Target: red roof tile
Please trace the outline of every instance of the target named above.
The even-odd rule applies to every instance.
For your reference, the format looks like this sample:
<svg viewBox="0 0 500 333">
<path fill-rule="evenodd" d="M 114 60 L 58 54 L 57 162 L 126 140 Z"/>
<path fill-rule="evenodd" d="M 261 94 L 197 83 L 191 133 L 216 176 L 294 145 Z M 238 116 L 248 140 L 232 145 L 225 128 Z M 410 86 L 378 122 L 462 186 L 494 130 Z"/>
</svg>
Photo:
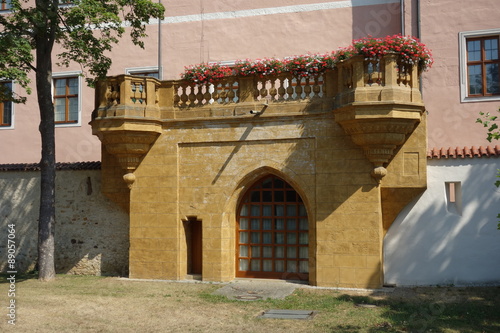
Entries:
<svg viewBox="0 0 500 333">
<path fill-rule="evenodd" d="M 434 148 L 430 149 L 427 153 L 427 159 L 439 159 L 443 158 L 447 159 L 451 158 L 453 159 L 470 157 L 468 158 L 483 157 L 500 157 L 500 148 L 499 144 L 494 146 L 485 146 L 458 147 L 454 148 L 450 147 L 446 149 L 444 148 Z"/>
</svg>

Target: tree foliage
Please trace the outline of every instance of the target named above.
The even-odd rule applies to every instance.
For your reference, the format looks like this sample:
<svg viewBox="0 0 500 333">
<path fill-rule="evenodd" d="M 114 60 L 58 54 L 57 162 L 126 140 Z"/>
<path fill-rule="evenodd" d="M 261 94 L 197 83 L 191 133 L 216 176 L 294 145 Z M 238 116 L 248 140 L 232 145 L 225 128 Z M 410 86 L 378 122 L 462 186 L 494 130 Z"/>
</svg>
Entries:
<svg viewBox="0 0 500 333">
<path fill-rule="evenodd" d="M 69 66 L 72 62 L 80 65 L 90 85 L 97 79 L 105 77 L 111 65 L 111 55 L 113 47 L 128 29 L 132 43 L 144 48 L 141 38 L 146 36 L 146 21 L 163 16 L 163 5 L 147 0 L 74 0 L 70 1 L 50 0 L 10 0 L 11 10 L 0 16 L 0 78 L 4 80 L 15 81 L 28 95 L 31 91 L 30 71 L 35 73 L 35 83 L 40 116 L 41 150 L 41 183 L 38 237 L 38 254 L 39 280 L 50 280 L 55 277 L 54 254 L 55 206 L 55 151 L 54 108 L 52 98 L 52 76 L 53 58 L 62 66 Z M 4 101 L 25 102 L 27 97 L 0 86 L 0 99 Z M 56 53 L 53 47 L 58 46 L 61 51 Z"/>
<path fill-rule="evenodd" d="M 476 122 L 482 124 L 487 130 L 487 139 L 490 143 L 493 140 L 500 140 L 500 132 L 498 124 L 495 122 L 498 118 L 498 116 L 492 115 L 488 112 L 489 113 L 480 112 L 480 118 L 477 118 Z M 496 180 L 495 185 L 500 188 L 500 180 Z M 500 170 L 498 168 L 496 177 L 500 179 Z M 498 226 L 499 231 L 500 229 L 500 221 L 499 219 Z M 496 217 L 500 219 L 499 213 Z M 500 107 L 498 111 L 500 113 Z"/>
</svg>

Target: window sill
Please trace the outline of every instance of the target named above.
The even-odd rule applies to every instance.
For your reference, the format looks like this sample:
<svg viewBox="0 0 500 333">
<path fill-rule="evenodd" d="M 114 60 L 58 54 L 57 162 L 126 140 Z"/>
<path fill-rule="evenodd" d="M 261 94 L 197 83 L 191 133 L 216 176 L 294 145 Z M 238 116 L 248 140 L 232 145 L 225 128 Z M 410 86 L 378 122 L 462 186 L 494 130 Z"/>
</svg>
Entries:
<svg viewBox="0 0 500 333">
<path fill-rule="evenodd" d="M 468 97 L 462 98 L 461 102 L 463 103 L 486 102 L 496 101 L 500 101 L 500 94 L 499 96 L 495 96 L 477 97 Z"/>
</svg>

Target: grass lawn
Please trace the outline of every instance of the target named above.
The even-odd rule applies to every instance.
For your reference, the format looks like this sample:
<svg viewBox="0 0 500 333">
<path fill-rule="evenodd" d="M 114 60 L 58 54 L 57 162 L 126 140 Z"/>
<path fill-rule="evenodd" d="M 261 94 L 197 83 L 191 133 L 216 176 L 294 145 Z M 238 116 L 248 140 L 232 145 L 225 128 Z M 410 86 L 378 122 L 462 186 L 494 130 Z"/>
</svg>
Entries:
<svg viewBox="0 0 500 333">
<path fill-rule="evenodd" d="M 211 295 L 221 284 L 136 281 L 107 277 L 58 275 L 55 282 L 41 283 L 34 276 L 18 276 L 15 286 L 16 326 L 8 324 L 9 285 L 4 274 L 0 278 L 0 332 L 227 332 L 395 332 L 500 332 L 500 287 L 476 288 L 437 287 L 431 288 L 395 288 L 393 292 L 350 291 L 300 288 L 284 300 L 232 301 L 222 296 Z M 258 319 L 258 314 L 269 309 L 317 310 L 317 315 L 311 320 Z"/>
</svg>

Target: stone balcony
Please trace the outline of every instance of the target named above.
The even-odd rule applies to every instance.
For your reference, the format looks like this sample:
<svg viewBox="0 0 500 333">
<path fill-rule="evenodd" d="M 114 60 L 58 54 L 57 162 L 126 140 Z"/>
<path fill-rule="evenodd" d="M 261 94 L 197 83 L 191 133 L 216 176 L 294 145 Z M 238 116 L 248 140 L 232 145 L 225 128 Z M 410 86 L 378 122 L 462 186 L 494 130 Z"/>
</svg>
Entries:
<svg viewBox="0 0 500 333">
<path fill-rule="evenodd" d="M 133 172 L 151 145 L 161 133 L 163 127 L 174 121 L 195 121 L 234 117 L 270 117 L 284 115 L 314 114 L 320 112 L 333 111 L 336 121 L 352 139 L 354 143 L 362 148 L 366 157 L 373 165 L 372 177 L 378 182 L 387 174 L 386 168 L 395 154 L 422 119 L 424 108 L 419 89 L 420 74 L 417 67 L 403 62 L 395 55 L 389 54 L 380 59 L 367 60 L 360 56 L 355 57 L 339 64 L 337 68 L 314 77 L 294 77 L 289 73 L 268 77 L 228 77 L 215 84 L 196 84 L 180 80 L 160 82 L 155 78 L 120 75 L 99 83 L 96 92 L 96 106 L 92 121 L 93 133 L 99 137 L 107 151 L 118 158 L 125 173 L 124 179 L 130 187 L 134 181 Z"/>
<path fill-rule="evenodd" d="M 391 54 L 375 62 L 356 57 L 342 63 L 335 69 L 313 77 L 294 77 L 289 72 L 271 77 L 229 77 L 214 84 L 197 85 L 184 81 L 159 81 L 153 78 L 122 75 L 109 78 L 99 84 L 96 90 L 96 106 L 91 124 L 95 135 L 102 141 L 102 189 L 105 194 L 129 212 L 130 242 L 129 258 L 130 278 L 184 279 L 189 272 L 193 257 L 202 258 L 202 279 L 209 281 L 230 281 L 236 277 L 239 246 L 236 234 L 241 201 L 247 190 L 264 177 L 272 176 L 281 179 L 297 192 L 307 210 L 309 239 L 307 272 L 298 272 L 313 285 L 367 288 L 379 288 L 383 280 L 383 238 L 399 211 L 426 188 L 426 126 L 424 109 L 419 91 L 419 72 Z M 200 253 L 195 253 L 192 236 L 195 225 L 201 230 Z M 288 274 L 273 275 L 286 279 Z"/>
</svg>

